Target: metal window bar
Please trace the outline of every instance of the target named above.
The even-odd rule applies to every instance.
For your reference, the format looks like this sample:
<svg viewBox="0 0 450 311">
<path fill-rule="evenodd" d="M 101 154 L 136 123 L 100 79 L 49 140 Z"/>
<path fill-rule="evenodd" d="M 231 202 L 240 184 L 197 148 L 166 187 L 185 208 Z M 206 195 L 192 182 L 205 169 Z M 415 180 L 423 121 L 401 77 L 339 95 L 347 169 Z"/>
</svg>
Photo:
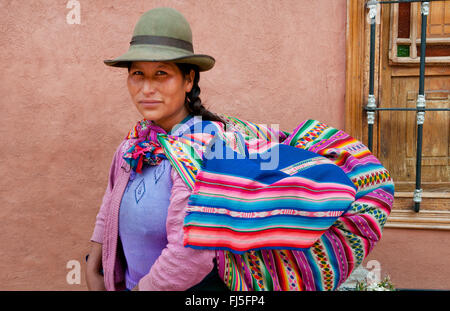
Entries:
<svg viewBox="0 0 450 311">
<path fill-rule="evenodd" d="M 446 1 L 444 0 L 430 0 L 426 1 L 420 0 L 377 1 L 375 0 L 370 0 L 365 4 L 369 10 L 370 23 L 370 56 L 369 79 L 369 89 L 368 102 L 365 108 L 367 114 L 368 132 L 368 147 L 371 152 L 373 149 L 373 126 L 375 122 L 375 113 L 378 111 L 416 111 L 417 129 L 416 160 L 416 177 L 415 188 L 413 198 L 415 212 L 419 212 L 422 199 L 421 179 L 422 157 L 423 135 L 423 126 L 426 111 L 450 111 L 448 108 L 426 108 L 426 104 L 424 87 L 425 77 L 426 43 L 427 17 L 429 13 L 429 3 L 432 1 Z M 416 104 L 416 108 L 381 108 L 377 107 L 374 91 L 374 70 L 375 48 L 377 4 L 398 3 L 405 2 L 421 2 L 421 17 L 422 15 L 420 50 L 421 48 L 420 62 L 419 91 Z"/>
</svg>

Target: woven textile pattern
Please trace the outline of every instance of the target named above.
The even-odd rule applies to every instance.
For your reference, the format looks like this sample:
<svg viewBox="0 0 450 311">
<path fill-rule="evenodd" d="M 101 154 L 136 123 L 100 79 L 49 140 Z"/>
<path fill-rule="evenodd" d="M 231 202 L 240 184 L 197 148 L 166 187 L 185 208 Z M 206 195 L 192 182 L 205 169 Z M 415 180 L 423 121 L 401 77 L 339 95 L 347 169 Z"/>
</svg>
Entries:
<svg viewBox="0 0 450 311">
<path fill-rule="evenodd" d="M 298 171 L 295 175 L 286 174 L 281 170 L 260 170 L 260 161 L 247 158 L 241 159 L 205 159 L 202 168 L 197 174 L 194 190 L 189 200 L 188 213 L 185 219 L 185 245 L 196 248 L 223 249 L 238 253 L 265 248 L 279 249 L 300 248 L 308 248 L 319 238 L 350 205 L 355 199 L 355 187 L 339 167 L 330 162 L 323 164 L 316 163 L 307 170 Z M 280 159 L 279 166 L 285 167 L 294 161 L 314 158 L 315 154 L 296 148 L 280 145 L 285 148 L 276 149 L 276 154 Z"/>
<path fill-rule="evenodd" d="M 291 134 L 227 116 L 221 116 L 228 121 L 229 129 L 217 126 L 217 132 L 210 135 L 201 135 L 202 139 L 187 138 L 170 140 L 168 135 L 158 133 L 158 139 L 168 158 L 193 192 L 185 222 L 185 242 L 188 247 L 209 248 L 216 249 L 219 273 L 227 286 L 232 290 L 333 290 L 343 283 L 354 269 L 360 264 L 381 238 L 382 230 L 393 203 L 393 182 L 388 172 L 364 145 L 344 132 L 314 120 L 303 121 Z M 270 178 L 259 180 L 250 174 L 247 178 L 226 173 L 222 184 L 214 185 L 220 177 L 217 171 L 205 169 L 215 161 L 205 159 L 217 139 L 225 141 L 227 150 L 248 159 L 249 155 L 273 148 L 279 145 L 291 146 L 304 152 L 305 158 L 292 161 L 285 166 L 291 177 L 301 182 L 286 185 L 317 195 L 313 198 L 303 195 L 303 203 L 297 206 L 286 191 L 279 199 L 276 187 L 273 197 L 258 194 L 255 189 L 267 189 L 267 185 L 278 186 L 275 181 L 269 182 Z M 325 180 L 322 188 L 307 178 L 309 172 L 332 167 L 333 171 L 340 179 L 333 184 L 338 190 L 333 195 L 321 197 L 315 191 L 325 189 L 330 180 Z M 244 225 L 238 229 L 231 218 L 240 218 L 244 224 L 246 219 L 252 219 L 251 229 L 259 234 L 253 237 Z M 271 222 L 267 220 L 276 215 L 280 221 L 275 228 L 270 228 Z M 294 231 L 295 243 L 283 240 Z M 235 248 L 236 237 L 241 242 L 240 249 Z M 274 209 L 272 203 L 282 201 L 281 205 Z M 219 188 L 227 186 L 227 195 Z M 264 240 L 260 246 L 256 241 L 260 238 Z M 216 226 L 216 219 L 221 219 L 220 226 Z M 207 189 L 207 195 L 197 191 Z M 291 195 L 298 196 L 300 192 L 294 191 Z M 305 166 L 312 162 L 312 170 Z M 246 206 L 246 210 L 240 210 L 238 206 Z M 222 235 L 222 239 L 210 238 Z M 320 204 L 321 199 L 329 204 Z M 234 230 L 225 230 L 227 225 Z M 266 206 L 263 202 L 272 202 Z M 210 125 L 216 122 L 207 121 Z"/>
</svg>

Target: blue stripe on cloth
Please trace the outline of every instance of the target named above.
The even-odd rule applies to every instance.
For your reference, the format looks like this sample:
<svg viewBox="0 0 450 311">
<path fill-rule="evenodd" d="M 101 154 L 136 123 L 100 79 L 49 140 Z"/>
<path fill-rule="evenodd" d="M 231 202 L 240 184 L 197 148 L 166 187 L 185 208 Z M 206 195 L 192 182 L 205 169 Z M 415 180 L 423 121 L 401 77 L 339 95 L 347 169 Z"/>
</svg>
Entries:
<svg viewBox="0 0 450 311">
<path fill-rule="evenodd" d="M 216 197 L 212 197 L 204 193 L 199 194 L 192 194 L 189 199 L 188 206 L 199 206 L 217 208 L 225 208 L 232 211 L 253 212 L 259 212 L 268 211 L 276 209 L 290 209 L 298 211 L 314 212 L 323 211 L 343 211 L 347 209 L 354 199 L 346 198 L 327 197 L 321 201 L 312 201 L 310 197 L 302 197 L 301 195 L 297 195 L 295 199 L 291 199 L 280 197 L 276 197 L 276 199 L 261 201 L 250 200 L 245 202 L 229 197 L 220 198 Z M 331 206 L 330 201 L 334 201 Z"/>
<path fill-rule="evenodd" d="M 316 286 L 315 290 L 319 291 L 323 291 L 321 274 L 319 270 L 319 265 L 317 264 L 311 264 L 307 266 L 310 268 L 313 275 L 314 281 L 314 285 Z M 308 263 L 316 262 L 315 257 L 311 255 L 312 251 L 311 248 L 309 248 L 303 252 L 307 260 Z"/>
<path fill-rule="evenodd" d="M 329 264 L 331 265 L 333 271 L 333 275 L 334 279 L 333 278 L 334 283 L 333 288 L 335 288 L 339 285 L 337 283 L 341 278 L 341 276 L 339 270 L 339 264 L 336 259 L 335 254 L 337 253 L 333 250 L 333 246 L 325 234 L 321 238 L 321 239 L 325 248 Z"/>
<path fill-rule="evenodd" d="M 201 226 L 206 227 L 230 228 L 239 231 L 249 232 L 272 228 L 288 228 L 309 230 L 313 231 L 326 229 L 334 223 L 337 217 L 318 217 L 286 216 L 279 216 L 281 215 L 259 218 L 240 218 L 227 215 L 198 213 L 193 213 L 185 216 L 185 226 L 196 224 L 201 224 Z M 252 230 L 248 231 L 249 227 Z"/>
</svg>

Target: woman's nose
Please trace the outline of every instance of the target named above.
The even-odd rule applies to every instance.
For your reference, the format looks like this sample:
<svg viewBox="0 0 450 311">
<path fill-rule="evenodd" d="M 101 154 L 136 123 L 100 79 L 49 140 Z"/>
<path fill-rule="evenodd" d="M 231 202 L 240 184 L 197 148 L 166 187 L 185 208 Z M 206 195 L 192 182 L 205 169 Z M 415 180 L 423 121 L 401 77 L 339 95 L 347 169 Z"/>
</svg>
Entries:
<svg viewBox="0 0 450 311">
<path fill-rule="evenodd" d="M 155 83 L 154 83 L 149 79 L 145 79 L 144 82 L 142 89 L 142 92 L 145 94 L 151 94 L 155 93 Z"/>
</svg>

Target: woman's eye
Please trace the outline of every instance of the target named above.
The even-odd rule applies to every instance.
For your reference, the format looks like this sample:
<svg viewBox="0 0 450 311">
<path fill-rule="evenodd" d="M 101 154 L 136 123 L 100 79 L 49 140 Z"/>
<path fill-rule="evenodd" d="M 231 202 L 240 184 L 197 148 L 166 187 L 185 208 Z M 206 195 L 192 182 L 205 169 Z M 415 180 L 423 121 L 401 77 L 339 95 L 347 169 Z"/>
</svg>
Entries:
<svg viewBox="0 0 450 311">
<path fill-rule="evenodd" d="M 131 73 L 134 76 L 141 76 L 145 74 L 141 71 L 137 70 Z M 167 75 L 167 72 L 163 71 L 160 70 L 155 73 L 156 76 L 162 76 Z"/>
</svg>

